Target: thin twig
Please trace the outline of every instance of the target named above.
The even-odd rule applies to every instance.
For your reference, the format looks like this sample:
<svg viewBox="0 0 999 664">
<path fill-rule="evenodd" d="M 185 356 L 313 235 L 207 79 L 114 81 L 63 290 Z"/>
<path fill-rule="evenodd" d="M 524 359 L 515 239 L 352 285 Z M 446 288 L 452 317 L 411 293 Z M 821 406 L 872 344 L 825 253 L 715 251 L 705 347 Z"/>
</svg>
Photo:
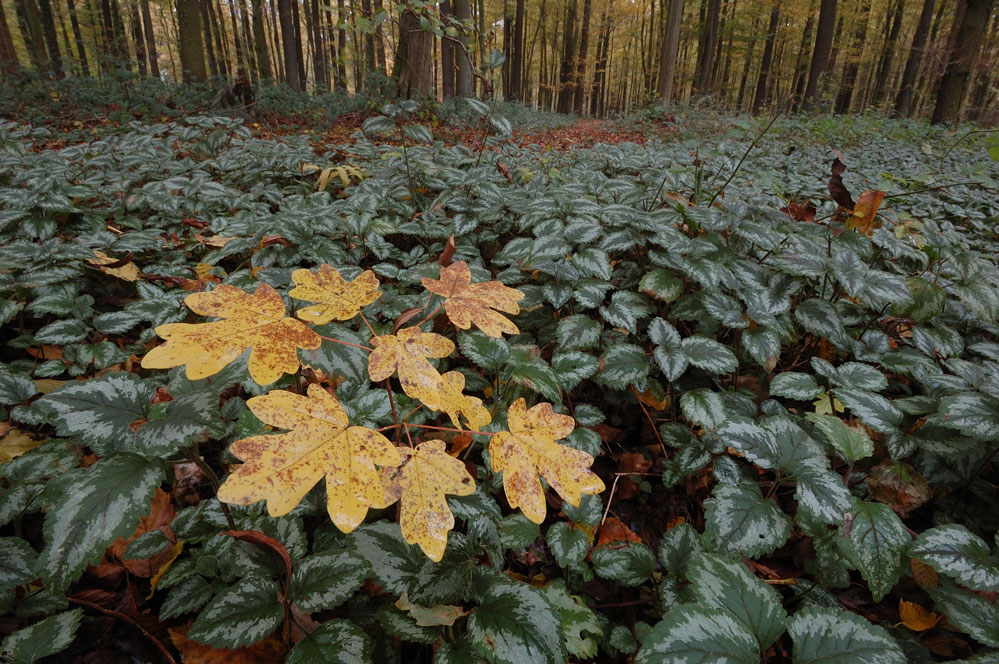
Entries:
<svg viewBox="0 0 999 664">
<path fill-rule="evenodd" d="M 323 339 L 335 343 L 363 350 L 370 352 L 373 352 L 374 348 L 369 347 L 352 343 L 321 335 L 317 335 Z"/>
<path fill-rule="evenodd" d="M 752 151 L 781 115 L 779 111 L 755 138 L 744 153 L 728 178 L 720 188 L 716 189 L 712 197 L 708 202 L 706 207 L 710 207 L 719 195 L 726 189 L 740 169 L 745 160 Z"/>
</svg>

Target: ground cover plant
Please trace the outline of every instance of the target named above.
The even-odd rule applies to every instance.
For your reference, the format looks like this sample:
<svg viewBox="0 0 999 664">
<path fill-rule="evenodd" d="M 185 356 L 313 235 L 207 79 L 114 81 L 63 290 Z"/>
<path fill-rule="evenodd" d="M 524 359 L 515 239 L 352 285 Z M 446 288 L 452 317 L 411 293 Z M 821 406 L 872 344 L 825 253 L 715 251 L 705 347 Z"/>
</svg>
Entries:
<svg viewBox="0 0 999 664">
<path fill-rule="evenodd" d="M 0 123 L 0 310 L 4 336 L 0 486 L 2 650 L 11 661 L 565 662 L 990 662 L 999 659 L 999 485 L 999 328 L 999 178 L 993 133 L 968 134 L 865 116 L 757 121 L 708 114 L 569 125 L 562 119 L 511 121 L 488 104 L 467 105 L 467 145 L 434 141 L 448 123 L 413 103 L 369 111 L 351 142 L 336 143 L 223 115 L 149 118 L 59 140 L 63 127 Z"/>
</svg>

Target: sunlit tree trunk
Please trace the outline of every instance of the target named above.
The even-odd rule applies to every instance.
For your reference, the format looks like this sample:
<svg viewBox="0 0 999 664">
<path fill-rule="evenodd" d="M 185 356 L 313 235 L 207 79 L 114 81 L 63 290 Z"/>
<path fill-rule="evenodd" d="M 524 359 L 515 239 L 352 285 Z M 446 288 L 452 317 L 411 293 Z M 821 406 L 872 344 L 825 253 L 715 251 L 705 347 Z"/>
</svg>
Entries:
<svg viewBox="0 0 999 664">
<path fill-rule="evenodd" d="M 20 65 L 6 17 L 2 2 L 0 2 L 0 72 L 9 77 L 19 69 Z"/>
<path fill-rule="evenodd" d="M 180 58 L 184 82 L 204 82 L 207 78 L 207 72 L 205 64 L 205 55 L 202 40 L 201 21 L 198 9 L 198 0 L 177 0 L 177 14 Z"/>
<path fill-rule="evenodd" d="M 404 98 L 413 99 L 422 99 L 430 96 L 433 84 L 432 69 L 432 33 L 423 30 L 419 17 L 413 9 L 407 8 L 402 12 L 400 20 L 400 36 L 392 76 L 396 82 L 399 95 Z"/>
<path fill-rule="evenodd" d="M 963 100 L 967 92 L 973 68 L 990 21 L 994 0 L 961 0 L 967 4 L 959 22 L 955 22 L 956 40 L 955 49 L 941 81 L 931 122 L 937 124 L 942 122 L 958 120 Z"/>
<path fill-rule="evenodd" d="M 779 21 L 779 5 L 775 2 L 771 8 L 770 19 L 761 65 L 751 111 L 752 115 L 757 115 L 767 100 L 768 79 L 772 65 L 774 42 Z"/>
<path fill-rule="evenodd" d="M 669 6 L 667 15 L 665 32 L 662 42 L 660 56 L 659 77 L 657 87 L 657 94 L 660 104 L 666 105 L 670 103 L 673 91 L 674 80 L 676 72 L 680 38 L 680 31 L 683 14 L 684 0 L 669 0 Z"/>
<path fill-rule="evenodd" d="M 815 45 L 813 52 L 807 85 L 805 91 L 805 103 L 807 108 L 816 108 L 819 103 L 819 79 L 827 71 L 829 64 L 829 57 L 832 45 L 833 35 L 836 18 L 836 10 L 837 0 L 821 0 Z"/>
<path fill-rule="evenodd" d="M 584 98 L 587 91 L 586 78 L 586 71 L 591 13 L 591 0 L 583 0 L 583 12 L 578 53 L 574 77 L 574 102 L 573 111 L 577 114 L 582 115 L 584 110 Z"/>
<path fill-rule="evenodd" d="M 58 43 L 56 27 L 50 2 L 50 0 L 38 0 L 39 14 L 43 29 L 43 33 L 48 53 L 48 68 L 55 77 L 61 79 L 64 75 L 62 67 L 62 61 Z"/>
<path fill-rule="evenodd" d="M 861 14 L 855 27 L 852 43 L 855 53 L 848 49 L 845 54 L 847 59 L 835 104 L 835 113 L 840 114 L 849 113 L 854 90 L 857 82 L 857 76 L 859 68 L 859 62 L 862 57 L 865 46 L 871 6 L 869 0 L 865 0 L 861 10 Z"/>
<path fill-rule="evenodd" d="M 699 41 L 697 62 L 695 72 L 695 90 L 700 94 L 707 94 L 711 89 L 711 75 L 715 51 L 715 46 L 718 35 L 718 26 L 720 10 L 720 0 L 707 0 L 707 5 Z"/>
</svg>

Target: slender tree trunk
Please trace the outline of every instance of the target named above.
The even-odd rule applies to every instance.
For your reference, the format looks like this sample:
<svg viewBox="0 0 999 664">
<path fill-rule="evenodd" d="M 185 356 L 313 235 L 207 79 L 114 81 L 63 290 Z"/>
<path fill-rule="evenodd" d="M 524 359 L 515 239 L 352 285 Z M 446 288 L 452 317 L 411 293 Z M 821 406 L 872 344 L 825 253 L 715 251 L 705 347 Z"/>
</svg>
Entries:
<svg viewBox="0 0 999 664">
<path fill-rule="evenodd" d="M 277 0 L 278 12 L 281 31 L 281 42 L 283 50 L 285 68 L 284 73 L 285 82 L 296 92 L 303 91 L 299 74 L 299 67 L 300 53 L 295 35 L 294 18 L 292 6 L 293 0 Z"/>
<path fill-rule="evenodd" d="M 241 36 L 240 24 L 237 14 L 236 0 L 229 0 L 228 4 L 229 12 L 229 18 L 232 25 L 233 39 L 233 44 L 235 52 L 235 78 L 239 78 L 240 69 L 247 78 L 251 76 L 252 68 L 249 63 L 247 53 L 244 49 L 244 41 Z M 225 15 L 221 7 L 218 8 L 219 20 L 223 27 L 223 34 L 225 34 Z"/>
<path fill-rule="evenodd" d="M 456 72 L 455 53 L 456 47 L 454 41 L 445 33 L 441 40 L 441 63 L 442 95 L 443 99 L 453 98 L 455 93 L 455 76 Z M 449 0 L 440 0 L 440 13 L 446 27 L 453 15 Z"/>
<path fill-rule="evenodd" d="M 569 0 L 564 27 L 564 35 L 562 58 L 560 69 L 559 80 L 558 111 L 565 114 L 571 113 L 573 109 L 574 97 L 574 90 L 573 81 L 575 70 L 575 58 L 577 53 L 575 35 L 577 16 L 577 0 Z"/>
<path fill-rule="evenodd" d="M 248 75 L 252 85 L 256 85 L 258 81 L 258 65 L 255 58 L 256 50 L 252 30 L 250 23 L 250 11 L 246 0 L 239 0 L 239 24 L 241 32 L 246 66 Z M 233 13 L 233 17 L 234 27 L 236 24 L 236 17 Z M 235 1 L 232 6 L 235 7 Z"/>
<path fill-rule="evenodd" d="M 816 109 L 819 103 L 819 79 L 826 71 L 828 67 L 836 16 L 836 8 L 837 0 L 821 0 L 817 31 L 808 80 L 805 92 L 805 103 L 807 108 Z"/>
<path fill-rule="evenodd" d="M 593 91 L 590 104 L 590 114 L 601 118 L 603 113 L 602 102 L 606 78 L 607 61 L 610 32 L 609 2 L 604 11 L 601 21 L 600 35 L 595 66 Z"/>
<path fill-rule="evenodd" d="M 198 0 L 177 0 L 177 12 L 179 43 L 179 49 L 184 82 L 204 82 L 207 78 L 207 73 L 205 65 L 205 56 L 202 38 L 201 21 L 198 8 Z"/>
<path fill-rule="evenodd" d="M 753 36 L 750 41 L 749 48 L 745 59 L 736 102 L 736 110 L 741 112 L 748 81 L 749 73 L 755 50 L 756 42 L 756 36 L 758 33 L 758 19 L 754 19 L 753 27 L 750 34 Z"/>
<path fill-rule="evenodd" d="M 854 87 L 856 86 L 859 63 L 862 58 L 865 47 L 871 7 L 870 0 L 863 0 L 858 23 L 855 27 L 852 43 L 857 52 L 846 51 L 847 60 L 835 103 L 835 113 L 840 114 L 849 113 L 853 97 Z"/>
<path fill-rule="evenodd" d="M 874 104 L 882 104 L 888 97 L 887 91 L 888 81 L 890 80 L 894 62 L 894 56 L 897 46 L 898 38 L 904 13 L 904 0 L 896 0 L 890 29 L 884 46 L 875 84 L 872 99 Z"/>
<path fill-rule="evenodd" d="M 44 32 L 36 0 L 19 0 L 15 7 L 19 15 L 19 22 L 23 39 L 28 50 L 32 61 L 37 70 L 42 73 L 48 73 L 50 63 L 46 48 Z"/>
<path fill-rule="evenodd" d="M 582 115 L 584 110 L 584 98 L 587 91 L 586 80 L 586 69 L 588 53 L 589 34 L 591 14 L 591 0 L 583 0 L 583 13 L 578 54 L 574 78 L 574 105 L 573 110 L 577 115 Z"/>
<path fill-rule="evenodd" d="M 752 115 L 758 115 L 766 101 L 768 81 L 772 64 L 774 42 L 779 21 L 779 5 L 775 2 L 771 8 L 770 19 L 761 65 L 751 111 Z"/>
<path fill-rule="evenodd" d="M 385 52 L 385 42 L 382 27 L 382 23 L 378 21 L 378 16 L 385 13 L 383 4 L 383 0 L 374 0 L 374 15 L 376 24 L 374 28 L 374 41 L 376 57 L 376 63 L 378 70 L 384 74 L 387 72 L 387 64 Z"/>
<path fill-rule="evenodd" d="M 374 72 L 376 69 L 375 46 L 373 33 L 368 32 L 363 35 L 363 39 L 365 66 L 365 72 Z M 372 22 L 373 18 L 371 0 L 362 0 L 362 12 L 365 18 Z"/>
<path fill-rule="evenodd" d="M 665 106 L 669 104 L 671 100 L 678 56 L 680 31 L 683 14 L 683 0 L 669 0 L 669 4 L 666 22 L 665 34 L 662 40 L 660 55 L 659 76 L 657 87 L 657 94 L 660 104 Z"/>
<path fill-rule="evenodd" d="M 695 77 L 695 90 L 702 95 L 709 93 L 711 89 L 711 74 L 713 67 L 715 45 L 718 35 L 718 26 L 720 10 L 720 0 L 707 0 L 706 12 L 702 26 L 698 50 L 698 56 Z"/>
<path fill-rule="evenodd" d="M 326 70 L 325 53 L 325 46 L 319 5 L 321 0 L 311 0 L 310 6 L 311 12 L 311 19 L 313 39 L 313 67 L 316 89 L 324 89 L 328 88 L 328 82 Z"/>
<path fill-rule="evenodd" d="M 61 56 L 59 48 L 56 28 L 52 10 L 50 0 L 38 0 L 39 12 L 39 16 L 43 29 L 43 34 L 48 53 L 48 67 L 52 74 L 58 79 L 64 78 Z"/>
<path fill-rule="evenodd" d="M 909 52 L 909 56 L 902 77 L 898 94 L 895 100 L 894 115 L 898 117 L 909 117 L 912 110 L 915 88 L 920 70 L 934 8 L 935 0 L 924 0 L 922 9 Z"/>
<path fill-rule="evenodd" d="M 13 41 L 2 2 L 0 2 L 0 71 L 5 77 L 9 77 L 15 74 L 21 66 L 18 57 Z"/>
<path fill-rule="evenodd" d="M 931 122 L 935 124 L 959 120 L 962 103 L 967 91 L 973 68 L 990 21 L 994 0 L 966 0 L 966 9 L 952 30 L 956 35 L 956 45 L 941 81 Z"/>
<path fill-rule="evenodd" d="M 510 70 L 511 74 L 510 99 L 516 101 L 523 101 L 524 40 L 525 28 L 524 24 L 525 18 L 525 0 L 516 0 L 515 9 L 513 35 L 511 47 L 511 55 Z"/>
<path fill-rule="evenodd" d="M 132 60 L 128 46 L 128 39 L 126 34 L 118 0 L 111 0 L 110 4 L 116 56 L 121 66 L 125 69 L 131 71 L 131 64 Z"/>
<path fill-rule="evenodd" d="M 263 0 L 252 0 L 252 22 L 253 38 L 259 75 L 262 80 L 270 79 L 272 75 L 268 50 L 265 32 L 265 10 L 263 6 Z"/>
<path fill-rule="evenodd" d="M 136 62 L 140 76 L 148 76 L 143 30 L 140 19 L 138 1 L 136 0 L 128 0 L 129 17 L 131 25 L 133 41 L 135 45 Z"/>
<path fill-rule="evenodd" d="M 218 61 L 213 43 L 213 37 L 211 27 L 211 23 L 208 14 L 208 7 L 209 3 L 203 0 L 199 0 L 200 14 L 203 29 L 205 53 L 207 57 L 209 72 L 213 77 L 217 77 L 221 75 Z"/>
<path fill-rule="evenodd" d="M 303 41 L 301 31 L 301 19 L 299 9 L 299 0 L 290 0 L 294 40 L 294 47 L 297 59 L 297 64 L 299 80 L 299 90 L 305 90 L 307 85 L 307 76 L 305 66 L 305 60 L 303 56 Z"/>
<path fill-rule="evenodd" d="M 150 75 L 154 78 L 160 79 L 161 74 L 158 59 L 158 55 L 154 31 L 149 4 L 149 0 L 140 0 L 140 9 L 142 14 L 143 34 L 150 67 Z"/>
<path fill-rule="evenodd" d="M 347 90 L 347 78 L 345 58 L 346 50 L 346 36 L 347 14 L 344 0 L 338 0 L 338 6 L 337 15 L 338 19 L 336 44 L 337 48 L 334 59 L 336 67 L 336 77 L 335 86 L 343 90 Z"/>
<path fill-rule="evenodd" d="M 802 97 L 807 77 L 808 64 L 807 57 L 808 50 L 811 45 L 811 39 L 815 21 L 815 0 L 811 0 L 808 14 L 797 57 L 794 77 L 793 92 L 793 106 L 795 111 L 799 110 L 802 102 Z"/>
<path fill-rule="evenodd" d="M 422 30 L 420 18 L 413 9 L 406 8 L 402 13 L 400 21 L 400 36 L 392 76 L 396 80 L 398 92 L 402 98 L 420 99 L 429 97 L 433 86 L 432 69 L 432 33 Z"/>
</svg>

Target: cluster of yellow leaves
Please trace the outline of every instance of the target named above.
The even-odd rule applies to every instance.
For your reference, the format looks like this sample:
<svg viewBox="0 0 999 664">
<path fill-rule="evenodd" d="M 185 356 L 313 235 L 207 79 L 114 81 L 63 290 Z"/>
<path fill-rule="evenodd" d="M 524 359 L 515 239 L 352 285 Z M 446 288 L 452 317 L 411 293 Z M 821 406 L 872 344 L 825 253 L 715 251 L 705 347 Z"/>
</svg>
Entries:
<svg viewBox="0 0 999 664">
<path fill-rule="evenodd" d="M 377 430 L 351 425 L 341 404 L 319 384 L 310 384 L 306 396 L 278 389 L 246 402 L 258 419 L 286 433 L 257 435 L 233 442 L 230 450 L 243 462 L 218 490 L 219 500 L 244 505 L 264 500 L 272 517 L 288 514 L 319 481 L 325 478 L 328 514 L 337 527 L 348 533 L 364 520 L 369 509 L 383 509 L 399 501 L 400 526 L 406 542 L 418 544 L 433 561 L 441 560 L 455 519 L 446 502 L 446 495 L 470 495 L 476 486 L 464 463 L 448 454 L 443 440 L 426 440 L 412 448 L 395 446 Z M 322 339 L 298 319 L 289 317 L 280 294 L 264 283 L 252 294 L 228 285 L 188 296 L 185 301 L 192 312 L 221 319 L 203 324 L 166 324 L 155 330 L 167 343 L 148 351 L 141 364 L 147 369 L 185 365 L 188 378 L 197 379 L 215 374 L 250 348 L 249 373 L 258 384 L 265 385 L 299 369 L 298 348 L 317 349 Z M 533 522 L 542 523 L 546 512 L 541 477 L 566 501 L 577 506 L 582 495 L 603 492 L 603 482 L 588 469 L 594 460 L 589 454 L 555 442 L 573 432 L 574 418 L 557 414 L 547 402 L 528 409 L 521 398 L 508 409 L 508 430 L 494 434 L 489 448 L 494 472 L 504 472 L 504 488 L 511 507 L 520 507 Z M 463 394 L 466 378 L 456 370 L 441 375 L 428 359 L 448 357 L 455 349 L 453 341 L 415 326 L 372 338 L 368 374 L 376 383 L 397 375 L 403 391 L 431 410 L 444 412 L 459 429 L 463 418 L 474 432 L 491 423 L 491 415 L 479 398 Z M 521 292 L 494 281 L 473 284 L 466 262 L 442 268 L 439 280 L 424 279 L 426 289 L 443 297 L 446 315 L 458 328 L 467 329 L 473 324 L 492 337 L 520 332 L 501 312 L 517 314 Z M 347 283 L 333 266 L 323 265 L 315 271 L 295 270 L 291 297 L 314 304 L 297 312 L 299 318 L 315 325 L 351 319 L 380 297 L 378 278 L 369 270 Z"/>
</svg>

